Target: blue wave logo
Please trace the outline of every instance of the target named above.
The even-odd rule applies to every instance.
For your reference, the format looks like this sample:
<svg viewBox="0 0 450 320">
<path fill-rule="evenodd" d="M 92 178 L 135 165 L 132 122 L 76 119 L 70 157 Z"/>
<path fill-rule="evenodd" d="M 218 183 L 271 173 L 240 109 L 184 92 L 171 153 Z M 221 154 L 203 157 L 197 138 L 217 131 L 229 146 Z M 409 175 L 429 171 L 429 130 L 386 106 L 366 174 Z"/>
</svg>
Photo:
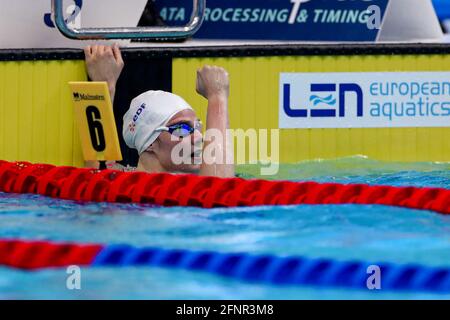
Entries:
<svg viewBox="0 0 450 320">
<path fill-rule="evenodd" d="M 310 102 L 312 102 L 314 106 L 316 106 L 320 103 L 329 104 L 327 105 L 334 106 L 336 103 L 336 99 L 332 96 L 334 95 L 330 95 L 324 98 L 317 95 L 311 95 L 310 98 Z"/>
</svg>

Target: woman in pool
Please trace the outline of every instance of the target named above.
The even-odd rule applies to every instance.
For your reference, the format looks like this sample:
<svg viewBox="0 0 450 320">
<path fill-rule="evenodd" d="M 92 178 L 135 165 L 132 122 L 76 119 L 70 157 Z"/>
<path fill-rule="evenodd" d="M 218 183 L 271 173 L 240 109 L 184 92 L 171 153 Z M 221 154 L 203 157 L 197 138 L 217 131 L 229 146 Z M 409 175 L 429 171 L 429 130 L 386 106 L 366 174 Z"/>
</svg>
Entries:
<svg viewBox="0 0 450 320">
<path fill-rule="evenodd" d="M 227 130 L 229 126 L 228 108 L 229 82 L 228 73 L 222 68 L 214 66 L 205 66 L 197 71 L 197 81 L 196 86 L 197 92 L 208 100 L 206 124 L 206 134 L 213 133 L 214 139 L 210 137 L 203 140 L 201 124 L 194 110 L 180 97 L 171 93 L 160 91 L 147 91 L 132 100 L 130 107 L 124 117 L 124 123 L 122 133 L 125 141 L 128 146 L 137 150 L 139 154 L 139 160 L 137 170 L 153 173 L 158 172 L 168 172 L 197 173 L 201 175 L 224 177 L 234 177 L 234 165 L 226 159 L 232 159 L 232 149 L 227 143 Z M 89 76 L 92 81 L 107 81 L 112 99 L 114 99 L 116 84 L 124 65 L 120 50 L 118 45 L 110 46 L 93 45 L 85 48 L 86 64 Z M 213 151 L 208 161 L 204 161 L 204 152 L 207 148 Z"/>
</svg>

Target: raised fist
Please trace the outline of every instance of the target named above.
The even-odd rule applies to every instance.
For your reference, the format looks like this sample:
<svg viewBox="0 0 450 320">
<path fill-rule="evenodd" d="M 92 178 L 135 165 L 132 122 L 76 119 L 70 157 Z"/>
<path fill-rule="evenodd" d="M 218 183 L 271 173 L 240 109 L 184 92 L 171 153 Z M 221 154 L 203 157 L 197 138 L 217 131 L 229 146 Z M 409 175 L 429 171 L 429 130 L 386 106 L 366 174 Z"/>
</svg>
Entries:
<svg viewBox="0 0 450 320">
<path fill-rule="evenodd" d="M 207 99 L 209 99 L 214 96 L 229 97 L 229 77 L 228 72 L 224 69 L 220 67 L 207 65 L 197 71 L 197 78 L 196 89 L 198 93 Z"/>
</svg>

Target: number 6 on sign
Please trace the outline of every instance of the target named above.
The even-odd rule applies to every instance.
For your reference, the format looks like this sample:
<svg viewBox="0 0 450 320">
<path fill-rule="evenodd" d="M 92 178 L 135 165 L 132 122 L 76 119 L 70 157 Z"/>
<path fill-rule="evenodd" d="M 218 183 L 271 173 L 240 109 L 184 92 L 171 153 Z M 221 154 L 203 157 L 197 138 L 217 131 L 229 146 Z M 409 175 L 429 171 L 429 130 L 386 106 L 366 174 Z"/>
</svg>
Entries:
<svg viewBox="0 0 450 320">
<path fill-rule="evenodd" d="M 103 161 L 108 160 L 122 160 L 117 131 L 115 123 L 112 105 L 108 89 L 106 82 L 69 82 L 72 92 L 77 124 L 78 124 L 84 158 L 86 161 L 91 160 Z"/>
</svg>

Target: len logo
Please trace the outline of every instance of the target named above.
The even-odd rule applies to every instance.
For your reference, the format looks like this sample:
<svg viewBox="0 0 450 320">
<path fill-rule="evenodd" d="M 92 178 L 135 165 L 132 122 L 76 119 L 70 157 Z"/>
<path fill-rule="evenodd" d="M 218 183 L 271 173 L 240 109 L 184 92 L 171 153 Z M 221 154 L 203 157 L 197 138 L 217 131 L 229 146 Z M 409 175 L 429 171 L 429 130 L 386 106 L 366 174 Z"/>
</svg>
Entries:
<svg viewBox="0 0 450 320">
<path fill-rule="evenodd" d="M 357 111 L 357 117 L 363 117 L 363 92 L 360 86 L 354 83 L 343 83 L 338 85 L 331 83 L 320 84 L 314 83 L 310 85 L 310 90 L 311 94 L 309 98 L 311 105 L 309 109 L 293 109 L 291 105 L 291 84 L 287 83 L 283 85 L 283 108 L 285 112 L 289 117 L 298 118 L 305 118 L 309 116 L 313 118 L 336 117 L 346 117 L 346 93 L 356 93 Z M 339 102 L 338 108 L 336 111 L 336 99 L 335 94 L 338 90 Z M 322 106 L 326 104 L 326 108 Z"/>
</svg>

